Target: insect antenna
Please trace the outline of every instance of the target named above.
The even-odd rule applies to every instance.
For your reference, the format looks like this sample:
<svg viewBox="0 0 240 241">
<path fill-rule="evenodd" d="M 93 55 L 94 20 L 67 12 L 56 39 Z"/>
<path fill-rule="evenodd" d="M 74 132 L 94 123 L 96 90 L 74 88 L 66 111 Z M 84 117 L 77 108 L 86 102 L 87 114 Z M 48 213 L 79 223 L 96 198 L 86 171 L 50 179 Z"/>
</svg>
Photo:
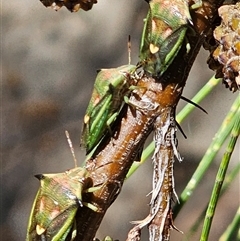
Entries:
<svg viewBox="0 0 240 241">
<path fill-rule="evenodd" d="M 189 103 L 190 104 L 191 104 L 203 111 L 204 113 L 208 114 L 206 110 L 199 105 L 187 98 L 183 96 L 180 97 L 180 98 L 185 101 Z M 184 137 L 186 140 L 187 138 L 187 137 L 184 132 L 179 123 L 177 121 L 176 124 L 178 128 Z"/>
<path fill-rule="evenodd" d="M 127 43 L 128 49 L 128 63 L 130 66 L 131 62 L 131 37 L 129 34 L 128 39 L 128 45 Z"/>
<path fill-rule="evenodd" d="M 77 166 L 77 161 L 74 150 L 71 139 L 70 138 L 69 132 L 66 130 L 65 133 L 69 146 L 74 160 L 75 165 L 75 169 Z"/>
<path fill-rule="evenodd" d="M 183 96 L 180 97 L 180 98 L 185 101 L 193 105 L 201 110 L 205 113 L 208 114 L 206 110 L 199 105 L 187 98 Z"/>
</svg>

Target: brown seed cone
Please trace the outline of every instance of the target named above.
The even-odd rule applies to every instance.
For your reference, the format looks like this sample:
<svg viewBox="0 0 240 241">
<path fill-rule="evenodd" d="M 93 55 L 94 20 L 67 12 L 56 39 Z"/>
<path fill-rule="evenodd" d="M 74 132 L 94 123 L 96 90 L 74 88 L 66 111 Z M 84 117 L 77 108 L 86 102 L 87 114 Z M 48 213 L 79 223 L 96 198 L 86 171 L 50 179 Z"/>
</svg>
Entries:
<svg viewBox="0 0 240 241">
<path fill-rule="evenodd" d="M 97 0 L 55 0 L 57 1 L 51 0 L 40 0 L 43 4 L 44 6 L 53 8 L 53 9 L 57 11 L 63 6 L 65 6 L 68 10 L 72 12 L 76 12 L 80 9 L 82 9 L 86 11 L 90 10 L 92 8 L 93 4 L 97 3 Z"/>
<path fill-rule="evenodd" d="M 234 92 L 240 89 L 240 2 L 235 5 L 224 5 L 218 9 L 219 15 L 222 19 L 221 25 L 217 27 L 214 31 L 213 35 L 217 43 L 217 47 L 213 50 L 208 62 L 210 68 L 216 71 L 216 77 L 223 77 L 223 82 L 227 88 Z"/>
</svg>

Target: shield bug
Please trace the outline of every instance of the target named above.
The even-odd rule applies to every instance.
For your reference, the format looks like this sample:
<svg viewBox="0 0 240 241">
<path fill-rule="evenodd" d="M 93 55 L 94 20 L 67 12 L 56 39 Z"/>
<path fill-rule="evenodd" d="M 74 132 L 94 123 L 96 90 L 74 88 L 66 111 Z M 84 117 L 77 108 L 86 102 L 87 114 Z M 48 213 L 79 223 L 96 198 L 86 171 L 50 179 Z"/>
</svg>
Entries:
<svg viewBox="0 0 240 241">
<path fill-rule="evenodd" d="M 90 191 L 89 184 L 88 173 L 86 168 L 76 167 L 63 173 L 49 174 L 41 174 L 36 176 L 40 181 L 40 187 L 35 199 L 33 205 L 30 215 L 27 231 L 26 241 L 65 241 L 68 235 L 74 240 L 76 233 L 75 216 L 79 207 L 86 206 L 97 212 L 97 208 L 93 205 L 82 201 L 82 193 Z M 76 160 L 71 142 L 67 133 L 66 133 L 75 162 L 76 164 Z"/>
<path fill-rule="evenodd" d="M 94 87 L 91 98 L 84 117 L 84 122 L 81 141 L 81 145 L 82 145 L 86 148 L 87 154 L 96 146 L 109 129 L 111 132 L 110 126 L 115 120 L 121 109 L 126 99 L 130 92 L 130 87 L 136 85 L 138 78 L 136 72 L 138 66 L 129 64 L 117 68 L 105 69 L 101 69 L 98 73 L 94 85 Z"/>
<path fill-rule="evenodd" d="M 148 0 L 150 7 L 144 25 L 140 47 L 140 58 L 143 63 L 143 68 L 146 72 L 155 77 L 158 77 L 164 73 L 168 67 L 172 62 L 180 49 L 186 36 L 186 32 L 191 22 L 191 18 L 189 10 L 188 1 L 186 0 L 175 0 L 173 5 L 172 1 L 166 0 Z"/>
</svg>

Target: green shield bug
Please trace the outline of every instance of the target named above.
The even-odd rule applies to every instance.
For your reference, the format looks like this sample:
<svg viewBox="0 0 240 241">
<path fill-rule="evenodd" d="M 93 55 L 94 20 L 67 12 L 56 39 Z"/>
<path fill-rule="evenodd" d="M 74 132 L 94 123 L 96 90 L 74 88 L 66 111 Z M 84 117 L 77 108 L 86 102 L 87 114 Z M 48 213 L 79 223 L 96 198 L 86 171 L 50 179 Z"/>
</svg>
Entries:
<svg viewBox="0 0 240 241">
<path fill-rule="evenodd" d="M 81 145 L 82 145 L 86 148 L 87 154 L 96 146 L 109 129 L 111 132 L 110 126 L 115 120 L 121 109 L 124 103 L 124 101 L 130 92 L 130 87 L 135 85 L 138 79 L 136 72 L 138 66 L 128 64 L 117 68 L 105 69 L 101 69 L 98 74 L 95 81 L 93 90 L 91 98 L 84 117 L 84 122 L 81 141 Z"/>
<path fill-rule="evenodd" d="M 84 118 L 84 123 L 82 137 L 82 143 L 88 153 L 97 145 L 117 116 L 124 102 L 124 98 L 129 90 L 131 79 L 130 75 L 132 75 L 136 70 L 136 65 L 125 65 L 117 68 L 107 69 L 102 69 L 98 74 L 94 86 L 93 92 L 88 106 Z"/>
<path fill-rule="evenodd" d="M 164 73 L 168 67 L 172 62 L 180 49 L 186 36 L 186 32 L 191 22 L 191 18 L 189 10 L 188 1 L 186 0 L 175 0 L 173 4 L 170 0 L 148 0 L 150 6 L 147 17 L 145 20 L 140 47 L 140 58 L 143 63 L 143 68 L 146 72 L 155 77 L 158 77 Z"/>
<path fill-rule="evenodd" d="M 36 176 L 40 181 L 40 187 L 35 199 L 33 205 L 30 215 L 27 231 L 26 241 L 65 241 L 68 236 L 70 236 L 70 240 L 74 240 L 76 233 L 75 216 L 79 207 L 86 206 L 90 208 L 94 211 L 98 210 L 93 204 L 82 202 L 82 194 L 85 192 L 89 192 L 98 189 L 97 187 L 88 188 L 90 183 L 90 179 L 88 179 L 88 171 L 84 168 L 76 167 L 63 173 L 49 174 L 41 174 Z M 71 142 L 68 133 L 66 133 L 70 147 L 76 164 L 76 160 Z"/>
</svg>

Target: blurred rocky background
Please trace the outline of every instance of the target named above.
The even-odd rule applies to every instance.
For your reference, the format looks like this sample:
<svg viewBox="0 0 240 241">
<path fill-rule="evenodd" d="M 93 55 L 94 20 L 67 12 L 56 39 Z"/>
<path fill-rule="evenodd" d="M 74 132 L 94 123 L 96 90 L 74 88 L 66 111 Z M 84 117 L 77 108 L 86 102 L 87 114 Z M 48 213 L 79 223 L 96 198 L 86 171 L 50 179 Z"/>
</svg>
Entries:
<svg viewBox="0 0 240 241">
<path fill-rule="evenodd" d="M 62 172 L 74 167 L 72 156 L 64 133 L 65 129 L 69 131 L 80 164 L 85 160 L 85 152 L 79 146 L 83 118 L 92 90 L 97 69 L 115 67 L 126 64 L 128 60 L 127 47 L 128 34 L 131 34 L 132 50 L 132 63 L 138 63 L 138 51 L 143 24 L 143 19 L 146 15 L 148 7 L 144 0 L 99 0 L 89 12 L 80 11 L 76 13 L 71 13 L 64 8 L 58 12 L 45 8 L 39 0 L 29 0 L 21 1 L 13 0 L 2 2 L 1 21 L 2 30 L 1 45 L 2 75 L 1 108 L 2 112 L 1 119 L 1 220 L 0 228 L 1 241 L 17 241 L 25 239 L 27 224 L 32 204 L 40 183 L 33 175 L 40 173 Z M 180 193 L 205 151 L 232 103 L 238 93 L 233 94 L 220 84 L 201 104 L 208 112 L 208 116 L 199 110 L 195 110 L 182 125 L 188 139 L 186 140 L 178 133 L 180 152 L 184 158 L 184 162 L 175 166 L 176 193 Z M 151 190 L 152 169 L 150 160 L 125 183 L 119 197 L 109 210 L 97 234 L 98 238 L 109 235 L 116 239 L 125 240 L 128 232 L 132 226 L 129 221 L 143 219 L 149 211 L 148 207 L 149 197 L 145 197 Z M 175 223 L 178 228 L 186 232 L 188 228 L 207 202 L 212 188 L 217 166 L 221 159 L 219 155 L 198 189 L 180 214 Z M 210 240 L 216 240 L 232 219 L 239 202 L 239 187 L 236 180 L 231 188 L 224 196 L 219 205 L 214 221 Z M 199 56 L 190 75 L 184 92 L 184 96 L 191 98 L 206 82 L 213 73 L 208 68 L 206 62 L 208 53 L 202 51 Z M 180 240 L 185 236 L 173 230 L 172 240 Z M 232 161 L 239 161 L 239 151 L 235 151 Z M 147 240 L 147 230 L 143 230 L 143 240 Z M 181 101 L 179 109 L 184 105 Z"/>
</svg>

